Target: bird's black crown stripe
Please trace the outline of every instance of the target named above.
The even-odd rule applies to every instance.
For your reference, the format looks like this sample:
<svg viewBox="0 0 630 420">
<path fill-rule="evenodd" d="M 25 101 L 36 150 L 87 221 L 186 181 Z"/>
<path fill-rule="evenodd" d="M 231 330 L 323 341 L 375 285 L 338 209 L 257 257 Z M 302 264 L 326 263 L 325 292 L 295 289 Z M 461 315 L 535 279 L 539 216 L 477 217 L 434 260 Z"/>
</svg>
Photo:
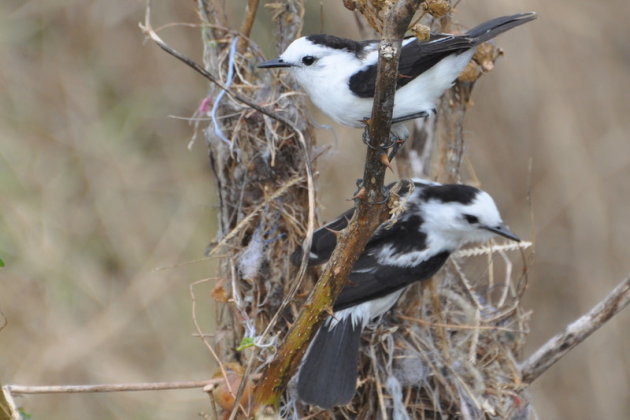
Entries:
<svg viewBox="0 0 630 420">
<path fill-rule="evenodd" d="M 467 185 L 450 184 L 446 185 L 441 185 L 429 186 L 422 190 L 422 195 L 425 201 L 433 199 L 438 200 L 444 203 L 457 202 L 466 205 L 471 204 L 479 192 L 477 188 Z"/>
<path fill-rule="evenodd" d="M 363 50 L 365 45 L 371 41 L 364 42 L 360 42 L 348 39 L 341 38 L 334 36 L 326 34 L 315 34 L 305 37 L 310 41 L 315 44 L 322 45 L 333 49 L 344 50 L 355 54 L 356 55 L 360 55 Z"/>
</svg>

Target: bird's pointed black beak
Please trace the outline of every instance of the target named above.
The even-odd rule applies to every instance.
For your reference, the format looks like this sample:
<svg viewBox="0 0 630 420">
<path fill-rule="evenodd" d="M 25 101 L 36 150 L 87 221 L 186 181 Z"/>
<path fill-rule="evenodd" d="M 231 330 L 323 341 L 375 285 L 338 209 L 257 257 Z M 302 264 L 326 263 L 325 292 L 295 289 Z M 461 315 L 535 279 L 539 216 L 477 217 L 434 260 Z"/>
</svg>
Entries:
<svg viewBox="0 0 630 420">
<path fill-rule="evenodd" d="M 274 58 L 276 59 L 269 60 L 259 64 L 257 67 L 260 68 L 275 68 L 292 67 L 293 65 L 284 61 L 283 59 L 279 58 Z"/>
<path fill-rule="evenodd" d="M 521 241 L 521 239 L 511 231 L 508 227 L 503 224 L 494 227 L 490 226 L 482 226 L 482 228 L 509 239 L 512 240 L 519 242 Z"/>
</svg>

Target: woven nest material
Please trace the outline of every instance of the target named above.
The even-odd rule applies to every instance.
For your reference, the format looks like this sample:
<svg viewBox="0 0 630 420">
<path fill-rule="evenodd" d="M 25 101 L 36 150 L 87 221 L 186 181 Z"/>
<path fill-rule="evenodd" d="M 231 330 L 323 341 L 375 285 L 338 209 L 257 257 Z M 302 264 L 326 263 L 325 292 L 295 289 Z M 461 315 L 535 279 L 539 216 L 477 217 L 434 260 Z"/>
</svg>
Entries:
<svg viewBox="0 0 630 420">
<path fill-rule="evenodd" d="M 532 413 L 521 383 L 517 363 L 528 329 L 529 314 L 521 309 L 520 300 L 527 284 L 525 249 L 532 244 L 526 242 L 518 244 L 493 245 L 463 250 L 455 253 L 436 278 L 410 289 L 394 309 L 371 329 L 367 328 L 363 337 L 359 384 L 355 398 L 348 406 L 336 408 L 332 414 L 314 408 L 309 411 L 290 397 L 285 409 L 285 417 L 300 418 L 311 416 L 318 419 L 335 418 L 360 419 L 390 418 L 395 419 L 486 419 L 528 418 Z"/>
<path fill-rule="evenodd" d="M 242 362 L 249 358 L 250 350 L 236 351 L 244 337 L 252 339 L 260 335 L 294 285 L 295 268 L 289 263 L 288 254 L 300 245 L 306 233 L 308 204 L 305 163 L 310 157 L 310 150 L 305 150 L 295 131 L 281 122 L 255 111 L 221 92 L 217 87 L 211 89 L 199 112 L 212 120 L 204 132 L 210 151 L 210 161 L 219 186 L 220 226 L 216 242 L 210 245 L 208 253 L 228 256 L 221 259 L 221 275 L 213 291 L 216 300 L 229 303 L 220 307 L 217 323 L 223 328 L 217 332 L 217 346 L 223 360 Z M 254 65 L 262 60 L 261 54 L 251 45 L 241 54 L 234 48 L 237 43 L 235 36 L 228 35 L 224 38 L 211 41 L 215 47 L 206 50 L 206 65 L 216 71 L 219 79 L 230 85 L 231 90 L 252 99 L 278 115 L 296 124 L 303 136 L 309 136 L 310 129 L 303 111 L 303 96 L 295 92 L 284 79 L 276 77 L 268 71 L 258 71 Z M 280 322 L 273 331 L 276 336 L 286 331 L 286 322 Z M 268 359 L 269 351 L 261 351 L 258 356 L 260 364 Z M 292 319 L 297 312 L 289 311 L 287 320 Z M 273 337 L 266 337 L 265 344 L 273 343 Z"/>
</svg>

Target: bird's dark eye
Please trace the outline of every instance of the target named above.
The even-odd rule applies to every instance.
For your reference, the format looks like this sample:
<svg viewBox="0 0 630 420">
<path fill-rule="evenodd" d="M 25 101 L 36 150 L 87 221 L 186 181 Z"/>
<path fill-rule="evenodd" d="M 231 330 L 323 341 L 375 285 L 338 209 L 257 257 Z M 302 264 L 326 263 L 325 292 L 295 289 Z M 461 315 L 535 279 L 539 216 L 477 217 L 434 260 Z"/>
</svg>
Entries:
<svg viewBox="0 0 630 420">
<path fill-rule="evenodd" d="M 309 66 L 313 64 L 316 60 L 316 58 L 312 56 L 306 56 L 302 58 L 302 63 L 307 66 Z"/>
<path fill-rule="evenodd" d="M 464 217 L 470 224 L 475 224 L 479 222 L 479 221 L 478 217 L 469 214 L 465 214 Z"/>
</svg>

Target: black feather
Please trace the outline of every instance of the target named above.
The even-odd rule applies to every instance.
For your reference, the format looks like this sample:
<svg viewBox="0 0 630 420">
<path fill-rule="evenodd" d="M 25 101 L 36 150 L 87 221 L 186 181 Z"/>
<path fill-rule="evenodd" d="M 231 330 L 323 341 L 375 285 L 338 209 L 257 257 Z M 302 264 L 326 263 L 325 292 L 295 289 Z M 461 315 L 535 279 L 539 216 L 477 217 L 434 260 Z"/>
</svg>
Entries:
<svg viewBox="0 0 630 420">
<path fill-rule="evenodd" d="M 309 265 L 317 265 L 328 261 L 337 244 L 337 237 L 336 233 L 346 228 L 356 209 L 354 208 L 348 210 L 329 223 L 314 232 L 309 259 Z M 291 263 L 299 267 L 303 253 L 301 248 L 297 248 L 291 256 Z M 403 180 L 398 195 L 403 196 L 409 192 L 411 181 Z M 414 186 L 421 188 L 431 185 L 426 183 L 415 181 Z M 397 183 L 390 183 L 384 188 L 388 191 Z"/>
<path fill-rule="evenodd" d="M 536 18 L 535 14 L 530 12 L 496 18 L 483 23 L 472 29 L 465 34 L 460 36 L 441 34 L 432 34 L 428 41 L 412 41 L 402 48 L 398 70 L 399 74 L 396 89 L 401 88 L 451 54 L 460 54 L 514 27 L 530 21 Z M 349 81 L 349 88 L 357 96 L 363 98 L 372 98 L 374 94 L 376 81 L 377 63 L 374 63 L 351 77 Z"/>
<path fill-rule="evenodd" d="M 419 265 L 408 267 L 401 267 L 390 265 L 374 264 L 375 270 L 367 273 L 362 273 L 352 272 L 349 277 L 349 281 L 336 300 L 334 306 L 334 311 L 338 311 L 344 309 L 391 294 L 416 282 L 427 279 L 434 275 L 442 266 L 450 254 L 449 252 L 442 252 L 425 260 Z"/>
<path fill-rule="evenodd" d="M 464 204 L 464 205 L 471 204 L 480 191 L 476 188 L 468 185 L 458 184 L 446 184 L 444 185 L 438 185 L 423 189 L 421 193 L 423 200 L 427 201 L 432 199 L 440 201 L 444 203 L 453 202 Z"/>
<path fill-rule="evenodd" d="M 350 316 L 338 322 L 331 330 L 325 324 L 320 329 L 307 351 L 298 374 L 297 390 L 301 400 L 327 409 L 350 402 L 355 392 L 357 377 L 358 351 L 362 327 L 354 326 Z"/>
<path fill-rule="evenodd" d="M 536 14 L 533 12 L 526 12 L 513 15 L 495 18 L 481 24 L 473 28 L 466 33 L 467 36 L 473 39 L 476 45 L 489 40 L 510 29 L 530 21 L 536 19 Z"/>
<path fill-rule="evenodd" d="M 366 46 L 371 44 L 376 41 L 368 40 L 370 41 L 357 41 L 326 34 L 312 34 L 305 38 L 315 44 L 322 45 L 333 49 L 344 50 L 354 54 L 360 57 L 363 53 Z"/>
<path fill-rule="evenodd" d="M 346 228 L 356 209 L 352 208 L 345 212 L 340 216 L 326 225 L 313 232 L 313 236 L 309 258 L 309 265 L 317 265 L 328 261 L 337 244 L 337 236 L 335 233 Z M 301 248 L 297 248 L 291 256 L 291 261 L 294 265 L 299 266 L 301 261 L 303 252 Z"/>
</svg>

